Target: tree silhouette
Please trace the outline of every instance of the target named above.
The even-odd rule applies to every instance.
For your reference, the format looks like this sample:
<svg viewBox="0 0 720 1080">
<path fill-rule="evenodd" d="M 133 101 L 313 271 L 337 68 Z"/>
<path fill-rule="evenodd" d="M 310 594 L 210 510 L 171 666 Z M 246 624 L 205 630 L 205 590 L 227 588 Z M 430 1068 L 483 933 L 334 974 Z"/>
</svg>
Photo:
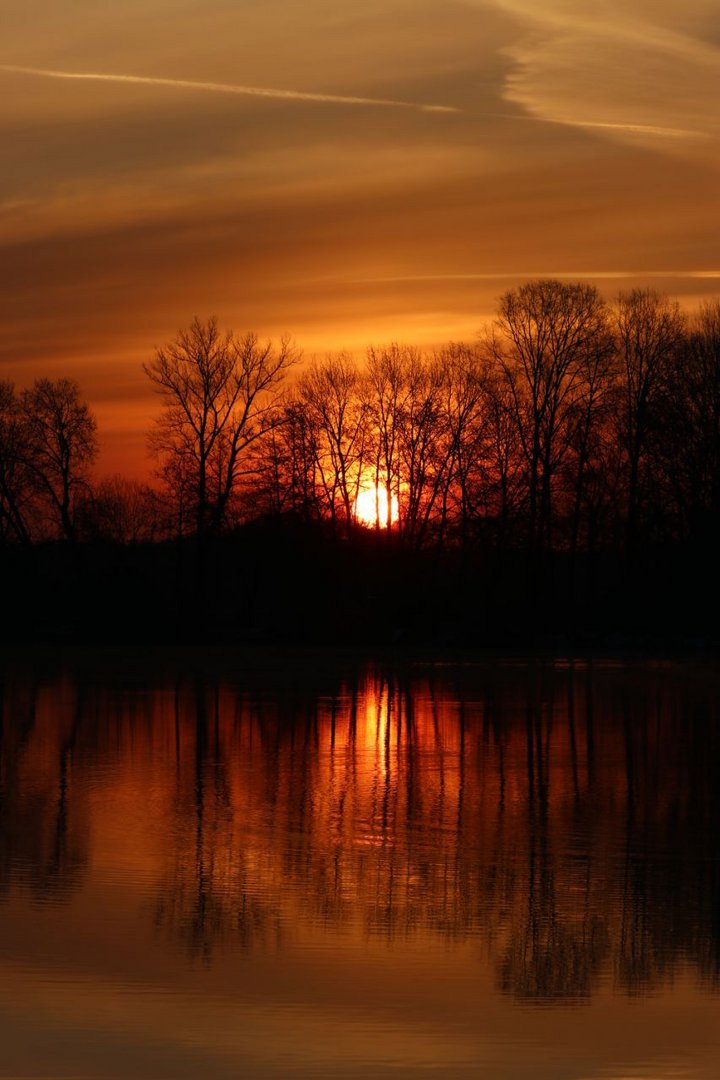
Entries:
<svg viewBox="0 0 720 1080">
<path fill-rule="evenodd" d="M 366 410 L 358 392 L 360 377 L 357 367 L 350 357 L 341 355 L 327 359 L 323 364 L 314 363 L 298 382 L 295 399 L 310 432 L 313 464 L 319 501 L 332 521 L 342 520 L 347 528 L 353 519 L 356 500 L 360 489 L 366 456 L 367 431 Z"/>
<path fill-rule="evenodd" d="M 171 531 L 168 520 L 168 510 L 158 492 L 148 485 L 117 475 L 97 481 L 88 500 L 80 507 L 78 516 L 81 523 L 83 536 L 119 544 L 133 544 L 156 541 L 166 538 Z"/>
<path fill-rule="evenodd" d="M 474 344 L 450 343 L 430 353 L 399 343 L 369 348 L 363 361 L 339 352 L 313 361 L 296 379 L 284 378 L 298 357 L 294 347 L 220 332 L 216 319 L 195 320 L 144 367 L 162 403 L 149 440 L 163 485 L 155 488 L 117 477 L 89 481 L 97 447 L 94 420 L 72 381 L 42 379 L 23 394 L 0 382 L 0 533 L 5 581 L 15 591 L 18 615 L 44 606 L 44 565 L 22 547 L 56 536 L 98 543 L 90 555 L 47 553 L 47 575 L 66 583 L 59 559 L 88 570 L 80 590 L 92 609 L 97 596 L 112 595 L 119 581 L 154 583 L 156 607 L 173 612 L 172 624 L 218 635 L 331 632 L 353 635 L 519 635 L 608 637 L 654 633 L 713 637 L 720 582 L 713 553 L 720 535 L 720 303 L 715 301 L 686 317 L 674 300 L 648 289 L 624 293 L 610 306 L 586 283 L 538 279 L 504 294 L 492 332 Z M 265 616 L 247 594 L 248 577 L 263 579 Z M 379 593 L 393 597 L 378 621 L 371 605 Z M 149 600 L 127 590 L 127 612 Z M 24 602 L 23 574 L 34 590 L 32 604 Z M 683 607 L 680 620 L 663 616 L 672 604 Z M 144 550 L 156 541 L 167 545 L 165 552 Z"/>
<path fill-rule="evenodd" d="M 553 481 L 567 452 L 567 428 L 586 380 L 588 356 L 596 354 L 599 342 L 605 340 L 605 306 L 594 286 L 540 279 L 510 291 L 501 298 L 493 351 L 511 390 L 513 407 L 528 475 L 530 549 L 551 547 L 553 516 Z"/>
<path fill-rule="evenodd" d="M 195 532 L 200 537 L 217 532 L 226 524 L 229 509 L 244 470 L 246 451 L 278 421 L 279 414 L 277 393 L 285 372 L 298 357 L 287 338 L 276 349 L 271 342 L 262 343 L 252 332 L 239 339 L 231 333 L 222 335 L 214 318 L 203 322 L 195 318 L 188 329 L 181 331 L 173 342 L 157 351 L 154 359 L 143 368 L 162 397 L 163 409 L 150 436 L 150 447 L 160 464 L 161 475 L 174 495 L 178 512 L 179 531 Z"/>
<path fill-rule="evenodd" d="M 447 416 L 443 409 L 446 372 L 442 365 L 424 359 L 420 353 L 410 351 L 405 355 L 404 370 L 405 393 L 403 405 L 398 418 L 399 469 L 402 481 L 398 497 L 401 533 L 412 543 L 421 543 L 428 533 L 431 521 L 443 510 L 441 500 L 446 478 L 450 477 L 453 463 L 452 450 L 448 436 Z"/>
<path fill-rule="evenodd" d="M 634 290 L 620 294 L 615 315 L 615 327 L 618 351 L 623 371 L 621 404 L 618 419 L 618 435 L 626 458 L 626 533 L 628 550 L 633 551 L 637 546 L 640 514 L 650 481 L 650 452 L 651 440 L 657 417 L 657 407 L 673 366 L 679 357 L 684 335 L 685 321 L 677 303 L 653 290 Z"/>
<path fill-rule="evenodd" d="M 680 536 L 713 543 L 720 525 L 720 301 L 704 304 L 691 323 L 680 355 L 665 377 L 658 424 L 661 434 L 656 450 L 676 510 Z"/>
<path fill-rule="evenodd" d="M 400 503 L 400 432 L 408 391 L 406 375 L 407 368 L 416 359 L 414 350 L 395 344 L 384 349 L 370 348 L 367 354 L 365 389 L 370 427 L 374 437 L 373 444 L 372 465 L 376 490 L 382 488 L 387 494 L 386 519 L 381 523 L 378 503 L 378 523 L 390 530 L 393 524 L 392 515 L 393 496 Z"/>
<path fill-rule="evenodd" d="M 58 380 L 40 379 L 20 396 L 20 405 L 25 443 L 24 452 L 25 466 L 32 477 L 49 519 L 67 540 L 76 541 L 76 515 L 79 497 L 89 489 L 89 470 L 98 453 L 96 422 L 87 405 L 81 399 L 78 385 L 72 380 L 63 378 Z"/>
<path fill-rule="evenodd" d="M 24 544 L 30 543 L 30 524 L 27 518 L 32 491 L 32 479 L 26 463 L 26 443 L 23 420 L 19 408 L 19 401 L 15 394 L 12 384 L 6 381 L 0 381 L 0 539 L 14 538 Z"/>
</svg>

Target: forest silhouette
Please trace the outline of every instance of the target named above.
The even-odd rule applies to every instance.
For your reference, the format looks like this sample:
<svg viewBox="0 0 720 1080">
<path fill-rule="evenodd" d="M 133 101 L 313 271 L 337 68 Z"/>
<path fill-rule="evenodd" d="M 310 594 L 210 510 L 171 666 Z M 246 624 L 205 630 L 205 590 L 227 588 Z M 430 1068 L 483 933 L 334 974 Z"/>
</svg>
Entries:
<svg viewBox="0 0 720 1080">
<path fill-rule="evenodd" d="M 342 353 L 302 365 L 292 341 L 262 342 L 253 334 L 222 333 L 215 319 L 195 320 L 143 367 L 159 398 L 158 416 L 148 437 L 155 468 L 151 483 L 91 476 L 99 445 L 95 420 L 74 381 L 41 379 L 21 393 L 0 382 L 0 573 L 6 605 L 5 633 L 19 638 L 112 638 L 391 641 L 499 644 L 694 644 L 714 641 L 718 586 L 716 550 L 720 529 L 720 300 L 687 314 L 669 297 L 648 289 L 622 293 L 608 304 L 591 284 L 536 279 L 502 296 L 493 325 L 473 344 L 453 343 L 429 353 L 401 344 L 369 348 L 362 362 Z"/>
</svg>

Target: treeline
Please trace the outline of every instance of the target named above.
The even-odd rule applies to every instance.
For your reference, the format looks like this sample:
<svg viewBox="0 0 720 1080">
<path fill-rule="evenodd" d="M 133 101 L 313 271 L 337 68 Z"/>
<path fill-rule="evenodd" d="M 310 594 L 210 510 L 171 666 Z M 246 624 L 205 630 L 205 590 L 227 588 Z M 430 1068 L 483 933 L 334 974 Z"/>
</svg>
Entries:
<svg viewBox="0 0 720 1080">
<path fill-rule="evenodd" d="M 369 350 L 363 365 L 342 354 L 309 367 L 282 403 L 280 421 L 255 448 L 253 503 L 271 513 L 290 512 L 350 530 L 362 489 L 392 495 L 378 500 L 377 522 L 413 546 L 482 544 L 535 551 L 592 551 L 599 547 L 636 549 L 650 543 L 682 540 L 718 529 L 720 506 L 720 303 L 707 305 L 688 319 L 673 301 L 648 290 L 622 294 L 610 308 L 592 286 L 539 280 L 503 296 L 493 331 L 478 345 L 452 344 L 429 356 L 401 345 Z"/>
<path fill-rule="evenodd" d="M 650 289 L 626 292 L 607 304 L 592 285 L 538 279 L 503 295 L 492 327 L 473 344 L 450 344 L 429 354 L 401 344 L 369 349 L 362 362 L 342 353 L 298 367 L 299 355 L 289 341 L 261 343 L 254 335 L 221 334 L 216 321 L 195 321 L 144 367 L 160 398 L 159 415 L 148 440 L 157 468 L 152 486 L 121 479 L 92 483 L 90 469 L 98 449 L 95 423 L 73 382 L 41 380 L 18 396 L 9 384 L 0 384 L 0 539 L 7 545 L 55 538 L 118 545 L 161 542 L 194 547 L 194 570 L 185 556 L 179 589 L 192 586 L 198 603 L 208 589 L 206 566 L 210 549 L 222 550 L 245 529 L 285 530 L 295 543 L 338 559 L 338 574 L 346 574 L 348 544 L 391 586 L 398 559 L 418 573 L 432 569 L 436 589 L 464 589 L 469 579 L 485 581 L 472 602 L 499 607 L 503 594 L 533 613 L 558 596 L 575 619 L 579 603 L 586 612 L 614 587 L 629 604 L 627 588 L 643 578 L 642 604 L 656 590 L 698 588 L 701 570 L 712 575 L 720 529 L 720 300 L 686 315 L 675 301 Z M 692 582 L 683 577 L 690 559 L 693 565 Z"/>
</svg>

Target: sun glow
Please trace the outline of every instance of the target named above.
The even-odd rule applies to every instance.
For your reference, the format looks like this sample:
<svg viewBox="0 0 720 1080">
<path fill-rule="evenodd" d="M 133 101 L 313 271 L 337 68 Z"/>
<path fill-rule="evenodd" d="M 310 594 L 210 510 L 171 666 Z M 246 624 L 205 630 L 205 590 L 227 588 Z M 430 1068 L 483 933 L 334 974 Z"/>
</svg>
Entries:
<svg viewBox="0 0 720 1080">
<path fill-rule="evenodd" d="M 383 486 L 371 484 L 373 485 L 361 487 L 355 502 L 355 516 L 357 521 L 365 526 L 385 528 L 388 524 L 388 490 Z M 396 524 L 399 516 L 397 496 L 393 495 L 390 500 L 390 524 Z"/>
</svg>

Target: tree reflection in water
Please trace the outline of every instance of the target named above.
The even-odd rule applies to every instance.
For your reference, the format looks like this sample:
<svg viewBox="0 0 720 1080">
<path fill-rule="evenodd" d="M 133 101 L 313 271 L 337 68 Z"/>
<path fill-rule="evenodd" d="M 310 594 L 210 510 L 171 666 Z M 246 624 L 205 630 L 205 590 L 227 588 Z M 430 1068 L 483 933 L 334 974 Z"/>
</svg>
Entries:
<svg viewBox="0 0 720 1080">
<path fill-rule="evenodd" d="M 45 679 L 6 675 L 3 686 L 0 767 L 2 798 L 1 882 L 4 895 L 16 886 L 42 899 L 70 901 L 83 880 L 93 845 L 93 797 L 139 770 L 152 788 L 157 842 L 151 910 L 158 936 L 211 963 L 218 948 L 281 950 L 300 927 L 361 941 L 369 936 L 391 941 L 412 935 L 454 942 L 473 941 L 493 962 L 499 988 L 523 1001 L 546 1002 L 588 999 L 604 977 L 619 991 L 638 995 L 659 988 L 689 961 L 702 979 L 717 982 L 720 965 L 720 682 L 712 672 L 678 666 L 596 667 L 585 664 L 367 666 L 358 661 L 323 675 L 321 667 L 293 665 L 222 674 L 148 676 L 129 688 L 116 674 Z"/>
</svg>

